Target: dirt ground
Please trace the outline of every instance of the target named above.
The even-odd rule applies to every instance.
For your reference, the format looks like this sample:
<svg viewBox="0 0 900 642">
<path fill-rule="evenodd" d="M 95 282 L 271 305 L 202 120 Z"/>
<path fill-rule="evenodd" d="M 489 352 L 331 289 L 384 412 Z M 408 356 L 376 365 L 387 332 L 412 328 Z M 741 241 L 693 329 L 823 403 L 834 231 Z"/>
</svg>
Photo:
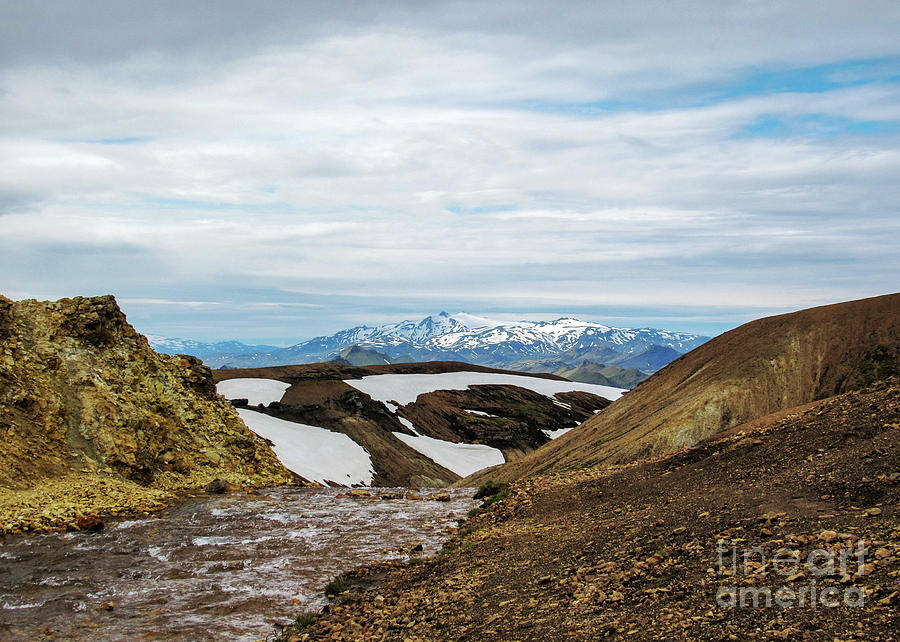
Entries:
<svg viewBox="0 0 900 642">
<path fill-rule="evenodd" d="M 893 640 L 900 636 L 900 523 L 897 512 L 900 495 L 900 380 L 895 378 L 859 392 L 852 392 L 779 414 L 677 453 L 625 465 L 565 472 L 520 480 L 510 488 L 509 496 L 469 520 L 438 556 L 401 567 L 361 569 L 352 574 L 358 585 L 305 625 L 285 632 L 288 640 L 457 640 L 730 639 Z M 765 588 L 773 594 L 768 608 Z"/>
</svg>

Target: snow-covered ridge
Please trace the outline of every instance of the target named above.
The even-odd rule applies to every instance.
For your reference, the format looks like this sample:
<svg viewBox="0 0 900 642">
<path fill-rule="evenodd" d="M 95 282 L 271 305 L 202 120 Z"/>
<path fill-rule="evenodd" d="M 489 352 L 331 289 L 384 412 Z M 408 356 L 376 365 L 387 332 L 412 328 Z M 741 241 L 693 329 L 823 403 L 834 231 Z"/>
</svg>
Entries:
<svg viewBox="0 0 900 642">
<path fill-rule="evenodd" d="M 313 426 L 281 419 L 250 409 L 241 408 L 237 412 L 252 431 L 273 443 L 273 449 L 278 458 L 289 470 L 311 481 L 352 485 L 371 485 L 374 476 L 373 465 L 368 452 L 345 434 Z M 433 374 L 392 374 L 368 376 L 361 379 L 349 379 L 345 382 L 384 404 L 390 412 L 397 414 L 398 406 L 414 402 L 420 394 L 441 390 L 463 390 L 473 385 L 512 385 L 531 390 L 552 398 L 556 393 L 581 390 L 614 400 L 625 391 L 618 388 L 536 377 L 488 372 L 461 371 Z M 504 463 L 505 459 L 500 449 L 482 444 L 455 443 L 422 435 L 408 419 L 397 416 L 398 420 L 414 434 L 393 433 L 396 438 L 440 465 L 464 477 L 486 467 Z M 238 378 L 221 381 L 217 386 L 217 391 L 230 399 L 246 398 L 252 406 L 280 401 L 290 384 L 273 379 Z M 466 410 L 472 414 L 491 417 L 490 413 L 474 410 Z M 551 439 L 563 434 L 563 430 L 547 434 Z M 560 405 L 567 405 L 554 399 Z"/>
<path fill-rule="evenodd" d="M 606 386 L 525 376 L 486 372 L 463 371 L 432 374 L 391 374 L 367 376 L 360 379 L 349 379 L 344 382 L 367 394 L 374 399 L 383 403 L 404 405 L 415 402 L 419 395 L 440 390 L 464 390 L 473 385 L 512 385 L 532 390 L 552 398 L 556 393 L 574 391 L 584 391 L 612 400 L 618 399 L 626 390 Z"/>
</svg>

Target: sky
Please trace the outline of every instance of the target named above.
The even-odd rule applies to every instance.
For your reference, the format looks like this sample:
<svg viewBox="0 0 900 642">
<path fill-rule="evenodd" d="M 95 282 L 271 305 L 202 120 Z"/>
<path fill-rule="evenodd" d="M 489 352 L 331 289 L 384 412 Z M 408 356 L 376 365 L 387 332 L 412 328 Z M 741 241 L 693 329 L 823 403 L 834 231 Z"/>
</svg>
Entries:
<svg viewBox="0 0 900 642">
<path fill-rule="evenodd" d="M 179 1 L 0 1 L 0 293 L 15 300 L 113 293 L 138 331 L 166 336 L 285 344 L 350 326 L 419 318 L 445 309 L 514 320 L 571 316 L 626 327 L 648 326 L 715 334 L 760 316 L 897 291 L 900 273 L 900 2 L 559 1 L 431 2 Z"/>
</svg>

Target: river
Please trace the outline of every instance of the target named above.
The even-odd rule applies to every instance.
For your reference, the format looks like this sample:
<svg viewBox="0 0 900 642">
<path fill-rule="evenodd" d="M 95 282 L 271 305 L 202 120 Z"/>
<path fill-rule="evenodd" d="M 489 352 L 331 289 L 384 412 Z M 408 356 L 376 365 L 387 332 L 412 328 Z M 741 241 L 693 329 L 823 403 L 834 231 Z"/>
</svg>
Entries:
<svg viewBox="0 0 900 642">
<path fill-rule="evenodd" d="M 337 498 L 340 489 L 267 488 L 258 494 L 201 495 L 178 504 L 159 517 L 133 521 L 111 522 L 99 533 L 59 533 L 8 538 L 0 543 L 0 640 L 73 639 L 98 640 L 149 639 L 204 640 L 208 639 L 257 640 L 271 634 L 276 624 L 288 623 L 302 611 L 318 609 L 327 602 L 322 593 L 324 585 L 342 571 L 379 560 L 408 558 L 410 549 L 421 543 L 426 555 L 436 553 L 452 527 L 475 505 L 471 490 L 451 489 L 451 502 Z M 373 488 L 373 495 L 392 490 Z"/>
</svg>

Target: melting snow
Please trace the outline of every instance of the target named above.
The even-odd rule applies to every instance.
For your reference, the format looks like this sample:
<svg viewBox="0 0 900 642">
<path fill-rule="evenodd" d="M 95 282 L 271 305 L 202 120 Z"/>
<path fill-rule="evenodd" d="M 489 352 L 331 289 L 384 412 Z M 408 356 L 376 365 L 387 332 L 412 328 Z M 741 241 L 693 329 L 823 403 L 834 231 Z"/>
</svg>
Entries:
<svg viewBox="0 0 900 642">
<path fill-rule="evenodd" d="M 371 485 L 374 474 L 369 454 L 358 444 L 346 435 L 321 428 L 283 420 L 247 409 L 238 409 L 239 415 L 254 433 L 274 443 L 273 450 L 285 467 L 304 478 L 324 484 L 328 481 L 348 485 L 358 484 Z"/>
<path fill-rule="evenodd" d="M 469 409 L 465 409 L 465 412 L 486 417 L 497 417 L 497 415 L 490 414 L 486 412 L 475 410 Z"/>
<path fill-rule="evenodd" d="M 488 467 L 504 463 L 505 459 L 500 450 L 489 446 L 474 444 L 454 443 L 425 436 L 414 437 L 394 431 L 395 436 L 406 444 L 439 464 L 463 477 Z"/>
<path fill-rule="evenodd" d="M 555 439 L 572 430 L 575 426 L 556 430 L 544 430 L 542 431 L 545 435 L 551 439 Z"/>
<path fill-rule="evenodd" d="M 402 417 L 398 417 L 399 422 L 412 431 L 415 435 L 419 435 L 418 431 L 417 431 L 412 423 L 407 419 Z"/>
<path fill-rule="evenodd" d="M 441 390 L 464 390 L 473 385 L 494 384 L 513 385 L 532 390 L 550 397 L 559 392 L 584 391 L 612 400 L 618 399 L 625 390 L 613 387 L 516 375 L 464 371 L 434 374 L 391 374 L 366 376 L 361 379 L 344 380 L 347 384 L 368 394 L 374 399 L 383 403 L 395 401 L 402 406 L 415 401 L 420 394 Z"/>
<path fill-rule="evenodd" d="M 218 393 L 223 395 L 228 399 L 236 399 L 247 398 L 249 405 L 268 404 L 274 401 L 280 401 L 284 393 L 291 385 L 278 380 L 254 378 L 237 378 L 219 382 L 216 387 Z"/>
</svg>

